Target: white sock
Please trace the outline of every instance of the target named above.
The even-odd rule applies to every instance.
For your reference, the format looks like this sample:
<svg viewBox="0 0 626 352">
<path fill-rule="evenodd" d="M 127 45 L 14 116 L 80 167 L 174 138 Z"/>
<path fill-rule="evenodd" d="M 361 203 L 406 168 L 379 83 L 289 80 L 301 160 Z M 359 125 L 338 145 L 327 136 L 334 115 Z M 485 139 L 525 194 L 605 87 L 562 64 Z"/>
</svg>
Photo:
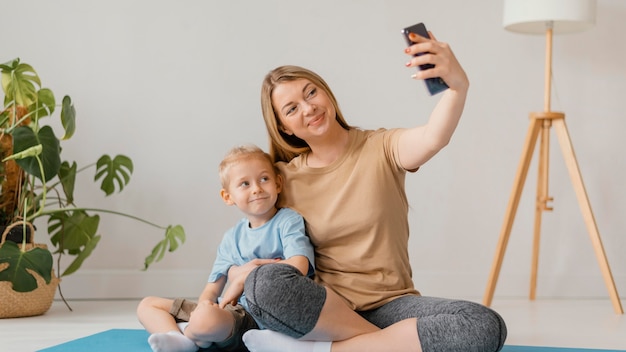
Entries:
<svg viewBox="0 0 626 352">
<path fill-rule="evenodd" d="M 179 331 L 170 331 L 166 333 L 154 333 L 149 336 L 148 342 L 154 352 L 194 352 L 199 349 L 194 342 Z"/>
<path fill-rule="evenodd" d="M 291 352 L 295 351 L 302 352 L 330 352 L 332 342 L 326 341 L 302 341 L 274 331 L 268 330 L 262 330 L 252 329 L 243 334 L 243 340 L 247 348 L 252 352 Z"/>
<path fill-rule="evenodd" d="M 178 323 L 177 324 L 177 325 L 181 333 L 182 332 L 184 335 L 185 328 L 190 324 L 187 322 L 180 322 Z"/>
</svg>

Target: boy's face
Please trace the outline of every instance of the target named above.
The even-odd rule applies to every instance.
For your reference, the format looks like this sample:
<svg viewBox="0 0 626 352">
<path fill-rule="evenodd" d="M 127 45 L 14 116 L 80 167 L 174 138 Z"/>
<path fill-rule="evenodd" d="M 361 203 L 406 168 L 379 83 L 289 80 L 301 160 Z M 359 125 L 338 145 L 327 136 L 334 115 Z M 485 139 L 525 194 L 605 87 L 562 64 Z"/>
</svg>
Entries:
<svg viewBox="0 0 626 352">
<path fill-rule="evenodd" d="M 229 205 L 236 205 L 248 218 L 253 228 L 263 224 L 273 217 L 276 212 L 275 204 L 282 187 L 282 178 L 275 174 L 274 170 L 269 161 L 258 157 L 251 157 L 243 159 L 231 166 L 228 171 L 228 175 L 229 183 L 227 189 L 222 189 L 221 195 L 225 203 Z"/>
</svg>

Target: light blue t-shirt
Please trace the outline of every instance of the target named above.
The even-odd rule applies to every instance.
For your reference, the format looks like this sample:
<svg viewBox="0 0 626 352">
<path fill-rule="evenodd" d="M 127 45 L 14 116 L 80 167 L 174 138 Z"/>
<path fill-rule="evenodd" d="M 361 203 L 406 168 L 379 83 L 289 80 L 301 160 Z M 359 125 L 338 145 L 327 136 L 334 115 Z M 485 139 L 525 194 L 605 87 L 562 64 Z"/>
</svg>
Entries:
<svg viewBox="0 0 626 352">
<path fill-rule="evenodd" d="M 248 218 L 243 218 L 233 227 L 226 232 L 218 248 L 217 255 L 208 282 L 214 282 L 223 276 L 227 276 L 229 268 L 234 265 L 240 266 L 254 259 L 286 259 L 298 255 L 302 255 L 308 258 L 309 264 L 308 276 L 312 276 L 314 272 L 314 251 L 309 239 L 305 232 L 304 220 L 300 214 L 289 208 L 281 208 L 267 223 L 257 228 L 250 228 Z M 239 301 L 243 308 L 248 309 L 244 294 Z"/>
</svg>

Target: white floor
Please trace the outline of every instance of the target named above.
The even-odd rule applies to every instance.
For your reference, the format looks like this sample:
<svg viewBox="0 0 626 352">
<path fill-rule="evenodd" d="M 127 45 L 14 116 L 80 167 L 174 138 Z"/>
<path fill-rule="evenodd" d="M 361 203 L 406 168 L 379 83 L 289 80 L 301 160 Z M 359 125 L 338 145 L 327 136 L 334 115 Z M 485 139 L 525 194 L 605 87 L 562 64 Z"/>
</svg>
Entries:
<svg viewBox="0 0 626 352">
<path fill-rule="evenodd" d="M 504 317 L 509 330 L 507 345 L 548 346 L 626 350 L 626 315 L 616 315 L 609 300 L 551 300 L 543 299 L 532 302 L 525 299 L 500 299 L 494 301 L 493 307 Z M 103 301 L 74 301 L 70 302 L 74 312 L 69 311 L 61 301 L 55 301 L 48 313 L 37 317 L 6 319 L 0 319 L 0 352 L 32 352 L 44 348 L 113 328 L 142 329 L 135 316 L 136 300 L 105 300 Z"/>
</svg>

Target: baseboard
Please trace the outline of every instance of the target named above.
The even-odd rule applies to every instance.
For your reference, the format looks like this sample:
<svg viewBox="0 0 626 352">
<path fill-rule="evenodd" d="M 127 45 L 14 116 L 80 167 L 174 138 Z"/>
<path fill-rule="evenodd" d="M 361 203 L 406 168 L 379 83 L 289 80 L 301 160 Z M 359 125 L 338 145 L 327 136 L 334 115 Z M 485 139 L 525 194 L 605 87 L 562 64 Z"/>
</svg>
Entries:
<svg viewBox="0 0 626 352">
<path fill-rule="evenodd" d="M 597 275 L 589 274 L 548 274 L 542 273 L 537 277 L 536 292 L 537 298 L 590 299 L 606 299 L 610 298 L 608 289 L 598 271 Z M 488 273 L 468 275 L 454 273 L 418 272 L 413 275 L 415 285 L 423 295 L 450 297 L 460 297 L 475 298 L 481 301 L 487 287 Z M 524 298 L 529 296 L 530 286 L 530 274 L 505 275 L 501 274 L 495 287 L 494 298 Z M 621 298 L 626 297 L 626 276 L 614 276 L 615 286 Z"/>
<path fill-rule="evenodd" d="M 151 270 L 146 271 L 134 270 L 83 270 L 62 279 L 61 289 L 66 299 L 131 299 L 149 296 L 176 297 L 197 297 L 203 289 L 208 275 L 205 270 Z M 481 298 L 486 288 L 487 275 L 471 275 L 455 273 L 417 272 L 414 276 L 415 287 L 424 295 L 448 297 Z M 540 275 L 537 285 L 537 296 L 548 298 L 609 298 L 608 291 L 600 275 Z M 518 298 L 528 296 L 529 280 L 528 275 L 509 275 L 500 279 L 495 292 L 495 298 Z M 626 276 L 615 276 L 614 280 L 621 297 L 626 297 Z"/>
<path fill-rule="evenodd" d="M 208 277 L 206 270 L 150 270 L 146 271 L 134 270 L 82 270 L 67 277 L 63 277 L 60 286 L 63 296 L 67 299 L 131 299 L 149 296 L 174 297 L 197 297 L 201 292 Z M 59 291 L 56 298 L 60 298 Z"/>
</svg>

